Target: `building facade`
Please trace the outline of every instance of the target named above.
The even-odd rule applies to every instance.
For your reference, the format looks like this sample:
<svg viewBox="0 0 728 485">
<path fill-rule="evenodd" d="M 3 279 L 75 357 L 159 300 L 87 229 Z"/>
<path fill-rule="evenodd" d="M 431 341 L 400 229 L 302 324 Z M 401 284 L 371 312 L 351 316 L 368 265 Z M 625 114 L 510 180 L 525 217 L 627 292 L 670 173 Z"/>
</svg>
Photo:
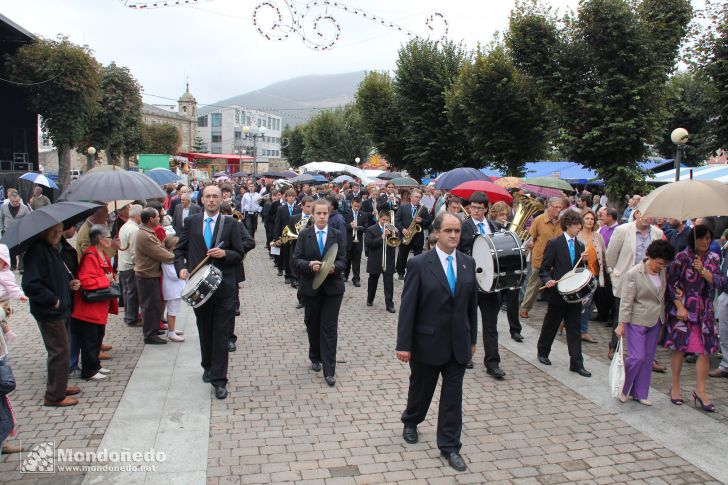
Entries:
<svg viewBox="0 0 728 485">
<path fill-rule="evenodd" d="M 179 97 L 176 112 L 172 107 L 168 106 L 160 107 L 144 103 L 142 109 L 143 122 L 148 125 L 159 124 L 170 124 L 178 128 L 180 136 L 180 145 L 177 151 L 186 152 L 192 152 L 196 135 L 197 103 L 194 97 L 189 91 L 189 85 L 187 85 L 186 92 Z"/>
<path fill-rule="evenodd" d="M 247 109 L 237 105 L 221 108 L 216 108 L 205 113 L 197 116 L 197 136 L 201 138 L 207 148 L 207 153 L 218 154 L 237 154 L 244 149 L 246 154 L 256 157 L 259 163 L 272 162 L 281 158 L 281 144 L 282 122 L 281 117 L 273 114 L 251 109 Z M 246 137 L 244 131 L 245 126 L 250 128 L 250 136 Z M 265 132 L 260 136 L 260 128 L 265 128 Z"/>
</svg>

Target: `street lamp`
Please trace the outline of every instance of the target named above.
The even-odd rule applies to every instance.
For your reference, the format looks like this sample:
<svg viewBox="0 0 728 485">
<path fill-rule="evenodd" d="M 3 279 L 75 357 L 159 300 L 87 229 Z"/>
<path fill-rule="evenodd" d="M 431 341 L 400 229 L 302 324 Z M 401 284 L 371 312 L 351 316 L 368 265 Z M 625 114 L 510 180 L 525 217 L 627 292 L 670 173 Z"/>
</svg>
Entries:
<svg viewBox="0 0 728 485">
<path fill-rule="evenodd" d="M 358 167 L 361 160 L 360 157 L 356 157 L 354 161 L 355 161 L 357 167 Z"/>
<path fill-rule="evenodd" d="M 92 146 L 91 146 L 86 150 L 87 156 L 87 170 L 91 170 L 93 167 L 93 159 L 96 153 L 96 148 Z"/>
<path fill-rule="evenodd" d="M 253 138 L 253 177 L 257 177 L 257 139 L 260 138 L 262 139 L 265 135 L 266 131 L 266 127 L 260 127 L 254 131 L 248 126 L 244 126 L 242 130 L 245 138 Z"/>
<path fill-rule="evenodd" d="M 684 152 L 686 143 L 688 142 L 689 135 L 687 130 L 683 128 L 675 128 L 671 133 L 671 140 L 676 146 L 676 153 L 674 162 L 675 164 L 675 182 L 679 181 L 680 175 L 680 169 L 681 159 L 685 156 Z"/>
</svg>

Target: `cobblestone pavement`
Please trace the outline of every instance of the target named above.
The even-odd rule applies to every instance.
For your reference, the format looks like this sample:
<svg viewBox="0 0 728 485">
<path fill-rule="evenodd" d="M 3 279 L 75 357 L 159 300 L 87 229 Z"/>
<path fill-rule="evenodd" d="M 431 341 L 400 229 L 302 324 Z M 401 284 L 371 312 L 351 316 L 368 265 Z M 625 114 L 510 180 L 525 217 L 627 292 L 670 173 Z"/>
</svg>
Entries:
<svg viewBox="0 0 728 485">
<path fill-rule="evenodd" d="M 302 310 L 295 310 L 295 289 L 283 285 L 261 245 L 262 231 L 258 231 L 258 246 L 246 259 L 247 280 L 241 292 L 243 311 L 237 320 L 238 348 L 230 360 L 230 396 L 225 401 L 211 400 L 207 484 L 247 483 L 357 484 L 390 483 L 606 484 L 615 483 L 646 484 L 721 483 L 670 450 L 566 386 L 539 367 L 535 367 L 502 347 L 501 355 L 508 378 L 500 383 L 487 376 L 481 363 L 465 378 L 463 450 L 469 471 L 458 474 L 443 463 L 435 443 L 436 410 L 439 401 L 436 394 L 427 420 L 420 426 L 420 444 L 404 445 L 399 418 L 405 404 L 408 368 L 395 359 L 396 316 L 385 311 L 381 287 L 373 308 L 365 307 L 365 285 L 358 289 L 348 283 L 340 318 L 336 388 L 326 386 L 320 373 L 310 371 Z M 45 354 L 35 322 L 20 306 L 12 324 L 20 337 L 13 347 L 12 362 L 19 388 L 11 395 L 25 445 L 54 439 L 57 446 L 85 450 L 97 449 L 142 350 L 140 329 L 126 328 L 119 317 L 112 317 L 107 333 L 114 357 L 107 365 L 115 371 L 108 383 L 81 383 L 80 405 L 65 410 L 41 407 L 45 377 Z M 0 455 L 0 483 L 78 483 L 84 479 L 81 473 L 38 477 L 18 474 L 18 455 Z M 606 330 L 593 322 L 592 331 L 601 344 L 584 347 L 589 357 L 605 361 Z M 721 414 L 726 402 L 728 380 L 711 383 L 710 391 Z M 538 304 L 525 324 L 539 328 L 543 311 Z M 692 366 L 685 365 L 683 391 L 687 397 Z M 402 283 L 395 281 L 395 304 L 399 303 Z M 661 375 L 652 385 L 666 391 Z M 482 347 L 479 343 L 475 363 L 482 362 Z M 528 340 L 524 345 L 535 348 L 535 341 Z"/>
</svg>

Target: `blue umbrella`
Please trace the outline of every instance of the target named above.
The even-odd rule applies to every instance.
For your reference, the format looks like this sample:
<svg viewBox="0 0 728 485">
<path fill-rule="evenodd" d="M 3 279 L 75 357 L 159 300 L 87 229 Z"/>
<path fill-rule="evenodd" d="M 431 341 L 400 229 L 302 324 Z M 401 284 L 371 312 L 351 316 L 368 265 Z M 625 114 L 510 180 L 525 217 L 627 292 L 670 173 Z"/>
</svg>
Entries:
<svg viewBox="0 0 728 485">
<path fill-rule="evenodd" d="M 164 185 L 177 182 L 182 179 L 173 172 L 165 168 L 159 168 L 155 168 L 145 172 L 143 174 L 155 181 L 159 185 Z"/>
<path fill-rule="evenodd" d="M 441 174 L 435 182 L 435 187 L 438 189 L 450 190 L 465 182 L 476 180 L 490 181 L 491 179 L 479 170 L 469 167 L 460 167 Z"/>
<path fill-rule="evenodd" d="M 347 175 L 340 175 L 333 180 L 334 183 L 338 184 L 342 184 L 346 182 L 352 183 L 355 181 L 354 180 L 351 176 Z"/>
<path fill-rule="evenodd" d="M 29 172 L 19 177 L 20 179 L 27 180 L 33 183 L 55 189 L 59 188 L 55 182 L 44 175 L 39 173 Z"/>
</svg>

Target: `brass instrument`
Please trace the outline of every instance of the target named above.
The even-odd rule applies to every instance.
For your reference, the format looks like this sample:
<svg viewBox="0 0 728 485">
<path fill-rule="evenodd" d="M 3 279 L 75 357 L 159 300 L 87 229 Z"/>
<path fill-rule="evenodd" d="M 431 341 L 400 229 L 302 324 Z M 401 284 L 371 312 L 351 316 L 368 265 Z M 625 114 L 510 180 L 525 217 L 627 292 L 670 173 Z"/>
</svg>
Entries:
<svg viewBox="0 0 728 485">
<path fill-rule="evenodd" d="M 354 243 L 358 243 L 359 242 L 358 237 L 358 226 L 355 226 L 357 227 L 352 228 L 353 234 L 353 241 Z M 357 224 L 357 221 L 356 220 L 352 221 L 356 224 Z"/>
<path fill-rule="evenodd" d="M 526 226 L 529 219 L 539 213 L 545 210 L 544 205 L 535 198 L 525 195 L 517 193 L 513 194 L 515 211 L 513 221 L 509 223 L 508 230 L 514 232 L 518 237 L 522 241 L 526 240 L 529 236 Z"/>
<path fill-rule="evenodd" d="M 412 219 L 412 220 L 408 228 L 409 234 L 403 237 L 401 243 L 405 245 L 409 245 L 416 234 L 422 232 L 422 228 L 420 224 L 416 222 L 416 218 L 419 217 L 421 212 L 424 207 L 421 207 Z"/>
<path fill-rule="evenodd" d="M 391 247 L 396 248 L 401 244 L 401 240 L 398 236 L 398 230 L 394 224 L 390 222 L 389 224 L 384 224 L 383 229 L 386 236 L 386 245 L 387 246 L 383 245 L 382 252 L 382 271 L 386 271 L 386 261 L 387 247 Z M 390 211 L 390 221 L 394 221 L 394 211 Z"/>
<path fill-rule="evenodd" d="M 232 213 L 232 217 L 236 219 L 237 221 L 241 222 L 243 221 L 245 217 L 243 213 L 239 211 L 235 210 Z"/>
<path fill-rule="evenodd" d="M 287 244 L 293 240 L 297 240 L 301 230 L 305 227 L 303 227 L 304 220 L 303 215 L 300 221 L 295 224 L 295 232 L 290 229 L 288 225 L 285 226 L 282 232 L 282 235 L 280 239 L 281 244 Z M 309 217 L 306 222 L 308 223 L 312 218 Z"/>
</svg>

